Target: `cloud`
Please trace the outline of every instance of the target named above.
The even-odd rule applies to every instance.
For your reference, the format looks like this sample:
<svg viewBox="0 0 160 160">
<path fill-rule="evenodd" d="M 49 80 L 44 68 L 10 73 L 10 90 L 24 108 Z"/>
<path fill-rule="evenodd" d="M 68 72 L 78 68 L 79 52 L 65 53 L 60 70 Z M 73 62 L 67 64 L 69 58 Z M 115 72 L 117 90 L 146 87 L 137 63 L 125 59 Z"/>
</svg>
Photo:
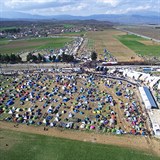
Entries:
<svg viewBox="0 0 160 160">
<path fill-rule="evenodd" d="M 6 7 L 10 8 L 11 9 L 26 10 L 37 9 L 46 8 L 50 8 L 52 6 L 53 8 L 59 6 L 64 6 L 69 4 L 73 4 L 75 2 L 72 0 L 59 0 L 61 1 L 57 0 L 6 0 L 4 3 Z"/>
<path fill-rule="evenodd" d="M 118 0 L 97 0 L 97 2 L 101 3 L 108 4 L 115 7 L 116 6 L 121 2 Z"/>
<path fill-rule="evenodd" d="M 34 14 L 45 15 L 56 15 L 61 14 L 82 15 L 103 14 L 120 14 L 132 12 L 143 11 L 153 11 L 160 12 L 159 6 L 160 4 L 160 0 L 0 0 L 1 11 L 16 11 Z"/>
<path fill-rule="evenodd" d="M 79 5 L 75 4 L 73 6 L 73 4 L 71 5 L 54 7 L 46 8 L 38 9 L 34 9 L 26 13 L 32 12 L 30 13 L 35 14 L 37 14 L 39 11 L 39 15 L 45 15 L 49 16 L 52 15 L 56 15 L 57 13 L 64 14 L 68 14 L 75 13 L 75 16 L 78 12 L 80 15 L 81 10 L 85 9 L 88 5 L 89 4 L 82 3 L 77 4 Z"/>
<path fill-rule="evenodd" d="M 118 9 L 120 10 L 114 9 L 116 10 L 110 10 L 106 11 L 106 14 L 123 14 L 131 12 L 133 13 L 134 11 L 136 14 L 136 11 L 145 11 L 151 8 L 151 6 L 147 5 L 143 5 L 145 6 L 140 6 L 132 8 L 132 6 L 130 9 L 130 7 L 124 10 L 125 9 Z"/>
</svg>

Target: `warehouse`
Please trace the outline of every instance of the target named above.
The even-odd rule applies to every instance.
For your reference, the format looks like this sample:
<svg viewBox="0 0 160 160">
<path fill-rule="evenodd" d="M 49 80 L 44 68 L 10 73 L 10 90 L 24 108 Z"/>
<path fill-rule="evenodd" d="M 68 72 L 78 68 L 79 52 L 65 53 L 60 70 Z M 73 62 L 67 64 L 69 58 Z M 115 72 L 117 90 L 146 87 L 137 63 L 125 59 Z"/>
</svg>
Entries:
<svg viewBox="0 0 160 160">
<path fill-rule="evenodd" d="M 147 87 L 139 87 L 139 90 L 143 101 L 145 105 L 146 109 L 157 109 L 158 107 L 150 91 Z"/>
</svg>

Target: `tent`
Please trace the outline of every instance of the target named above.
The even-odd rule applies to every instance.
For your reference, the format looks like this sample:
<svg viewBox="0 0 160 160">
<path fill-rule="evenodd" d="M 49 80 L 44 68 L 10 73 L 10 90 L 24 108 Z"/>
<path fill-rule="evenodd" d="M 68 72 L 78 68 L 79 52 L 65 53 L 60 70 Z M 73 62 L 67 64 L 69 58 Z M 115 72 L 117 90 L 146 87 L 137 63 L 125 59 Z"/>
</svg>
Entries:
<svg viewBox="0 0 160 160">
<path fill-rule="evenodd" d="M 13 105 L 14 104 L 13 100 L 8 100 L 10 101 L 7 101 L 6 105 L 9 106 L 9 105 Z"/>
<path fill-rule="evenodd" d="M 65 97 L 63 98 L 63 102 L 68 102 L 69 100 L 69 98 Z"/>
<path fill-rule="evenodd" d="M 119 91 L 117 91 L 116 94 L 117 96 L 121 96 L 123 94 Z"/>
</svg>

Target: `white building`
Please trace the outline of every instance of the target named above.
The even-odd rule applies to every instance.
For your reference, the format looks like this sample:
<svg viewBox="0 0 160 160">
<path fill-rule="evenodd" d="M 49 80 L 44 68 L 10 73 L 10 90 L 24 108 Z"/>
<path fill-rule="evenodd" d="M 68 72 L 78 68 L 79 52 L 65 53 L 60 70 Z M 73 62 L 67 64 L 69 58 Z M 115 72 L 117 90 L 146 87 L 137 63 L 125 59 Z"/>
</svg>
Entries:
<svg viewBox="0 0 160 160">
<path fill-rule="evenodd" d="M 158 109 L 154 110 L 149 110 L 148 112 L 152 125 L 155 136 L 156 136 L 160 137 L 160 109 L 156 110 Z"/>
<path fill-rule="evenodd" d="M 158 107 L 150 91 L 147 87 L 139 87 L 139 91 L 141 95 L 141 97 L 147 110 L 155 108 L 153 109 L 155 109 L 159 108 Z"/>
</svg>

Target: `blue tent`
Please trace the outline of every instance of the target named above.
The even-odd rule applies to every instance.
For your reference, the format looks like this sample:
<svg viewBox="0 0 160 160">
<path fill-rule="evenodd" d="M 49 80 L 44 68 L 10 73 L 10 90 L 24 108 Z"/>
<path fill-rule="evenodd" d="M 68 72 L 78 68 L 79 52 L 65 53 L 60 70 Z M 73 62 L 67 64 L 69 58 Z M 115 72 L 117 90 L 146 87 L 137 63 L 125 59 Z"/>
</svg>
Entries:
<svg viewBox="0 0 160 160">
<path fill-rule="evenodd" d="M 8 106 L 9 105 L 13 105 L 15 103 L 11 100 L 7 101 L 6 105 Z"/>
<path fill-rule="evenodd" d="M 63 100 L 63 102 L 65 102 L 69 101 L 69 98 L 64 97 Z"/>
<path fill-rule="evenodd" d="M 123 94 L 119 91 L 117 92 L 116 93 L 117 96 L 121 96 Z"/>
<path fill-rule="evenodd" d="M 25 101 L 26 97 L 23 97 L 19 100 L 21 101 Z"/>
</svg>

